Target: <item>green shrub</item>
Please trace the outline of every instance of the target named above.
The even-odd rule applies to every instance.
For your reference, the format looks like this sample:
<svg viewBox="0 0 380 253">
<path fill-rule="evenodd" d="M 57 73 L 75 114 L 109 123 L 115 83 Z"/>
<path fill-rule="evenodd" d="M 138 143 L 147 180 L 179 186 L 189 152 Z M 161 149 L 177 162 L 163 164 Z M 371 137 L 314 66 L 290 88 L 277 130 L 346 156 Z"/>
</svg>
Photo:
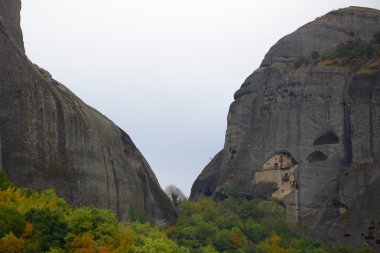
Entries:
<svg viewBox="0 0 380 253">
<path fill-rule="evenodd" d="M 320 58 L 320 53 L 317 51 L 313 51 L 311 55 L 312 59 L 315 60 Z"/>
<path fill-rule="evenodd" d="M 3 190 L 4 190 L 11 186 L 14 186 L 9 180 L 4 173 L 5 172 L 0 171 L 0 189 Z"/>
<path fill-rule="evenodd" d="M 12 233 L 16 236 L 19 237 L 23 234 L 26 223 L 25 221 L 25 217 L 14 209 L 6 207 L 0 204 L 0 238 L 1 238 L 7 234 Z"/>
</svg>

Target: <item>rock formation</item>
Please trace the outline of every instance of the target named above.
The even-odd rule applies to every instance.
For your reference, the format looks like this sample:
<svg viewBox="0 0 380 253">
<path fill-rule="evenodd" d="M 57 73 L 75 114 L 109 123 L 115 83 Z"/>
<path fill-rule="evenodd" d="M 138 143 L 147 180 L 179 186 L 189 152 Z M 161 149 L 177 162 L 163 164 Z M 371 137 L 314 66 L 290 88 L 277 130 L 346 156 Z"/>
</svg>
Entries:
<svg viewBox="0 0 380 253">
<path fill-rule="evenodd" d="M 24 53 L 23 40 L 20 25 L 21 0 L 0 0 L 0 151 L 0 166 L 12 182 L 19 186 L 41 190 L 47 188 L 53 188 L 72 205 L 79 206 L 90 205 L 114 210 L 121 220 L 128 219 L 128 208 L 134 208 L 137 214 L 144 213 L 147 219 L 154 222 L 172 222 L 175 218 L 176 212 L 170 200 L 162 190 L 154 174 L 146 161 L 127 134 L 104 116 L 84 103 L 63 85 L 53 79 L 48 72 L 31 63 Z"/>
<path fill-rule="evenodd" d="M 376 33 L 380 31 L 380 11 L 372 9 L 356 7 L 350 7 L 331 12 L 305 25 L 276 43 L 266 55 L 260 67 L 249 76 L 234 96 L 235 100 L 231 105 L 228 116 L 228 123 L 224 147 L 206 167 L 193 184 L 191 198 L 196 199 L 203 196 L 212 196 L 217 200 L 226 198 L 231 184 L 239 185 L 241 193 L 250 198 L 262 198 L 279 197 L 286 207 L 288 221 L 296 223 L 310 234 L 326 240 L 349 243 L 355 246 L 380 244 L 380 96 L 380 61 L 374 62 L 370 71 L 354 71 L 351 67 L 332 63 L 305 64 L 301 67 L 295 66 L 300 59 L 312 59 L 334 51 L 339 43 L 344 43 L 349 40 L 358 40 L 371 41 Z"/>
</svg>

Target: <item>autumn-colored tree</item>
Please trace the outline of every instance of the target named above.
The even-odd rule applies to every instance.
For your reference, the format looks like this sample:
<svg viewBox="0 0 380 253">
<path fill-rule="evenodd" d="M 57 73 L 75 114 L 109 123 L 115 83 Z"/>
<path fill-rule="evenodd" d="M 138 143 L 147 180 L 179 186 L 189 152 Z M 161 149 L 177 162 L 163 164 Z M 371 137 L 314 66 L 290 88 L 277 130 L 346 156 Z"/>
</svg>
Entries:
<svg viewBox="0 0 380 253">
<path fill-rule="evenodd" d="M 93 236 L 90 232 L 86 232 L 88 233 L 81 234 L 75 237 L 71 245 L 71 252 L 74 253 L 95 253 L 96 251 L 96 247 L 95 242 L 93 238 Z"/>
<path fill-rule="evenodd" d="M 228 189 L 230 198 L 217 203 L 210 199 L 201 199 L 197 201 L 185 200 L 179 202 L 179 215 L 176 225 L 167 229 L 146 223 L 144 212 L 139 213 L 131 206 L 129 214 L 130 222 L 117 222 L 116 214 L 111 211 L 89 207 L 83 208 L 72 208 L 52 190 L 48 190 L 38 193 L 32 190 L 18 188 L 10 183 L 0 171 L 0 253 L 34 253 L 38 252 L 55 253 L 157 253 L 188 253 L 192 252 L 201 253 L 303 253 L 372 253 L 371 249 L 366 248 L 357 250 L 347 247 L 329 247 L 321 241 L 296 235 L 295 230 L 285 223 L 285 210 L 278 200 L 251 201 L 241 195 L 238 188 L 234 185 Z"/>
<path fill-rule="evenodd" d="M 236 227 L 234 227 L 231 231 L 230 240 L 232 245 L 236 246 L 238 248 L 243 248 L 244 246 L 244 236 L 240 229 Z"/>
<path fill-rule="evenodd" d="M 8 234 L 10 235 L 7 235 L 0 240 L 0 253 L 23 253 L 24 251 L 26 242 L 25 239 L 19 238 L 12 234 Z"/>
<path fill-rule="evenodd" d="M 129 229 L 125 229 L 119 238 L 119 245 L 116 251 L 122 253 L 128 253 L 132 252 L 133 242 L 133 232 Z"/>
<path fill-rule="evenodd" d="M 289 253 L 288 249 L 282 247 L 281 242 L 282 244 L 282 240 L 281 237 L 275 234 L 265 240 L 261 243 L 260 244 L 257 249 L 257 252 L 262 253 Z"/>
<path fill-rule="evenodd" d="M 99 246 L 101 247 L 97 247 L 96 252 L 97 253 L 114 253 L 114 252 L 113 250 L 103 246 Z"/>
<path fill-rule="evenodd" d="M 4 206 L 14 209 L 23 214 L 27 212 L 31 209 L 40 209 L 44 208 L 55 209 L 59 208 L 62 210 L 67 210 L 68 206 L 66 202 L 61 198 L 56 195 L 54 190 L 50 189 L 46 190 L 41 193 L 38 193 L 31 190 L 26 190 L 14 187 L 15 186 L 9 186 L 8 188 L 0 191 L 0 203 Z"/>
<path fill-rule="evenodd" d="M 26 222 L 26 223 L 23 235 L 22 234 L 22 238 L 27 240 L 31 238 L 34 233 L 34 227 L 32 223 L 28 222 Z"/>
</svg>

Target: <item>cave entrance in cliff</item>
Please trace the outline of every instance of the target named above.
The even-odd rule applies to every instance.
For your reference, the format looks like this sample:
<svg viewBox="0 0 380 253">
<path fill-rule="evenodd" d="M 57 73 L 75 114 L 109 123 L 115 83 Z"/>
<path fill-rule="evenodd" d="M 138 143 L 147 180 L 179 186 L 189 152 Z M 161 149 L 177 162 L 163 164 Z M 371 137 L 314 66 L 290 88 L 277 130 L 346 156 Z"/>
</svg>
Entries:
<svg viewBox="0 0 380 253">
<path fill-rule="evenodd" d="M 298 163 L 289 152 L 280 152 L 273 155 L 268 159 L 264 163 L 260 169 L 256 171 L 255 177 L 256 179 L 256 183 L 263 182 L 269 182 L 277 184 L 277 190 L 272 193 L 272 197 L 280 199 L 297 190 L 296 171 L 298 167 Z"/>
</svg>

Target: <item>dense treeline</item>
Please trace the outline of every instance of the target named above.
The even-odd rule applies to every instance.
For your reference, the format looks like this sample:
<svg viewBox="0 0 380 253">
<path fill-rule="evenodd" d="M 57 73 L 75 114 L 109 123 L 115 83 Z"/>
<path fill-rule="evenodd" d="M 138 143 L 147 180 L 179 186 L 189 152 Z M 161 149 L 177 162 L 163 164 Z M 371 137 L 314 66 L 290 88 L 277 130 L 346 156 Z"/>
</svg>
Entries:
<svg viewBox="0 0 380 253">
<path fill-rule="evenodd" d="M 0 172 L 0 253 L 29 253 L 40 252 L 61 253 L 65 252 L 80 253 L 105 253 L 109 252 L 120 253 L 187 253 L 191 252 L 200 253 L 234 252 L 239 253 L 248 252 L 267 253 L 273 252 L 286 253 L 336 253 L 356 253 L 373 252 L 369 249 L 352 250 L 344 247 L 329 247 L 318 240 L 310 238 L 303 238 L 296 235 L 295 231 L 284 223 L 284 210 L 276 200 L 259 202 L 245 200 L 241 198 L 231 198 L 217 204 L 209 199 L 205 199 L 197 201 L 180 201 L 179 206 L 180 213 L 176 226 L 167 228 L 153 226 L 145 222 L 143 217 L 133 218 L 134 222 L 117 222 L 114 212 L 95 208 L 72 208 L 61 198 L 56 195 L 53 190 L 47 190 L 40 193 L 15 187 Z"/>
</svg>

